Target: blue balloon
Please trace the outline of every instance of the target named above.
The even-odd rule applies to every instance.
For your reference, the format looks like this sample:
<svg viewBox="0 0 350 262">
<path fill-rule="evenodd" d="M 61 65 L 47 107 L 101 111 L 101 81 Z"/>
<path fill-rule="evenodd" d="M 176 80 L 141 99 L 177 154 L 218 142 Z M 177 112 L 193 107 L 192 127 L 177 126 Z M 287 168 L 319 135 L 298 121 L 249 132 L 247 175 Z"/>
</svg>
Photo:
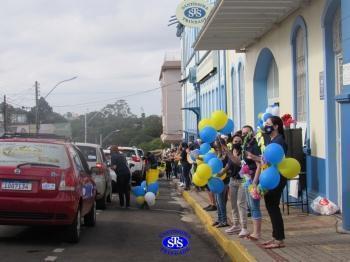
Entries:
<svg viewBox="0 0 350 262">
<path fill-rule="evenodd" d="M 200 134 L 199 134 L 202 141 L 209 144 L 215 141 L 217 134 L 216 130 L 212 127 L 208 126 L 204 128 L 200 131 Z"/>
<path fill-rule="evenodd" d="M 272 190 L 278 186 L 280 181 L 280 175 L 277 168 L 275 166 L 271 166 L 262 172 L 259 177 L 259 182 L 262 188 L 269 189 L 267 190 Z"/>
<path fill-rule="evenodd" d="M 143 181 L 142 182 L 140 185 L 142 188 L 146 190 L 147 186 L 147 184 L 145 180 Z"/>
<path fill-rule="evenodd" d="M 154 182 L 154 183 L 149 184 L 147 188 L 147 192 L 152 192 L 156 195 L 159 189 L 159 184 L 158 182 Z"/>
<path fill-rule="evenodd" d="M 234 129 L 234 123 L 232 119 L 228 119 L 228 120 L 224 128 L 219 131 L 222 134 L 227 135 L 232 133 Z"/>
<path fill-rule="evenodd" d="M 196 160 L 200 154 L 200 150 L 198 149 L 196 149 L 190 152 L 190 156 L 193 161 L 197 161 Z"/>
<path fill-rule="evenodd" d="M 144 188 L 143 188 L 140 186 L 135 186 L 137 187 L 133 187 L 132 190 L 132 191 L 136 197 L 140 196 L 144 196 L 145 195 L 145 191 Z"/>
<path fill-rule="evenodd" d="M 224 184 L 222 180 L 220 178 L 214 177 L 210 179 L 209 178 L 208 184 L 209 190 L 215 194 L 219 194 L 223 192 L 224 188 Z"/>
<path fill-rule="evenodd" d="M 216 157 L 217 158 L 213 158 L 208 161 L 208 165 L 211 167 L 213 175 L 214 174 L 218 174 L 216 173 L 220 172 L 223 167 L 223 164 L 221 160 Z"/>
<path fill-rule="evenodd" d="M 263 116 L 263 121 L 266 122 L 269 118 L 273 116 L 271 113 L 265 113 Z"/>
<path fill-rule="evenodd" d="M 199 151 L 201 155 L 204 155 L 210 151 L 211 147 L 209 143 L 204 143 L 200 145 L 200 147 Z"/>
<path fill-rule="evenodd" d="M 284 150 L 281 145 L 280 145 L 276 143 L 271 143 L 266 147 L 264 152 L 263 155 L 264 158 L 268 163 L 276 165 L 280 163 L 283 159 L 285 155 L 284 152 Z"/>
<path fill-rule="evenodd" d="M 215 158 L 217 158 L 217 155 L 216 154 L 212 152 L 208 152 L 208 153 L 204 155 L 203 159 L 205 163 L 208 163 L 210 159 Z"/>
</svg>

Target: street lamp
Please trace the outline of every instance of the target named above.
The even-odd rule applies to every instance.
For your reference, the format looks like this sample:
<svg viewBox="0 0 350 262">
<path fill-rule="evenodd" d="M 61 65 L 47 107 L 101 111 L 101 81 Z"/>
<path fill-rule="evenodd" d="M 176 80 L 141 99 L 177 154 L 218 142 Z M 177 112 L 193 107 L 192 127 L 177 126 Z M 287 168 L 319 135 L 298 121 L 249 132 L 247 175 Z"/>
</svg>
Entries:
<svg viewBox="0 0 350 262">
<path fill-rule="evenodd" d="M 79 76 L 76 76 L 65 80 L 63 80 L 59 82 L 48 92 L 44 98 L 45 99 L 61 84 L 65 82 L 71 81 L 77 78 Z"/>
<path fill-rule="evenodd" d="M 102 146 L 104 141 L 108 139 L 112 134 L 120 132 L 120 130 L 118 129 L 111 131 L 109 134 L 102 139 L 102 134 L 100 134 L 100 145 Z"/>
</svg>

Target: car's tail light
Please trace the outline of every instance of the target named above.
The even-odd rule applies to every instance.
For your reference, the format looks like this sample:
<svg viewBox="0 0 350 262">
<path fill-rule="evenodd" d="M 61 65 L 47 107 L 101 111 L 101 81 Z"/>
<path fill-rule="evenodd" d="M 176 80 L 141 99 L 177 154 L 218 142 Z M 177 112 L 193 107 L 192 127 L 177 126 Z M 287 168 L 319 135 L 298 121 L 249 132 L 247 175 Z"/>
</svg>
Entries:
<svg viewBox="0 0 350 262">
<path fill-rule="evenodd" d="M 134 155 L 132 157 L 132 161 L 136 162 L 140 162 L 142 160 L 140 158 Z"/>
<path fill-rule="evenodd" d="M 104 165 L 101 163 L 96 163 L 95 170 L 96 175 L 104 175 Z"/>
<path fill-rule="evenodd" d="M 103 167 L 102 163 L 96 163 L 96 168 L 102 169 Z"/>
<path fill-rule="evenodd" d="M 74 177 L 74 175 L 69 173 L 68 174 L 64 173 L 62 173 L 61 179 L 59 187 L 59 191 L 75 191 L 76 188 L 75 187 L 76 183 Z"/>
</svg>

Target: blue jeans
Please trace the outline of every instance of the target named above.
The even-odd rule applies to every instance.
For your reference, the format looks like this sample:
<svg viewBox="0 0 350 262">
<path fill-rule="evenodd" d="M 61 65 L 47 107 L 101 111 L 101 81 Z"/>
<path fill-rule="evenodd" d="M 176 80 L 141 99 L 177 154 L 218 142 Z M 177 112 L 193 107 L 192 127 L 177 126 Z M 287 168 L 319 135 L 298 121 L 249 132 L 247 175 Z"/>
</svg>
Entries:
<svg viewBox="0 0 350 262">
<path fill-rule="evenodd" d="M 227 196 L 226 198 L 227 193 L 227 189 L 228 189 L 227 185 L 225 185 L 223 192 L 219 194 L 215 194 L 215 197 L 217 206 L 218 220 L 216 220 L 220 223 L 225 224 L 227 223 L 227 214 L 226 210 Z"/>
<path fill-rule="evenodd" d="M 253 199 L 249 193 L 248 194 L 248 200 L 251 211 L 251 215 L 252 219 L 257 220 L 263 219 L 262 218 L 262 216 L 260 208 L 260 200 Z"/>
</svg>

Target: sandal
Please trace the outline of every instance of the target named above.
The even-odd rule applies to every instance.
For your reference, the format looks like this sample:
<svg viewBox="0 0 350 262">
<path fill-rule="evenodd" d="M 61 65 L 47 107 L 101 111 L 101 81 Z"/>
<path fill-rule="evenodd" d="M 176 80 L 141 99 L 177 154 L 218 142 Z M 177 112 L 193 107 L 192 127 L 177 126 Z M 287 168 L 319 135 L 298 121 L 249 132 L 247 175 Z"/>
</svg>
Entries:
<svg viewBox="0 0 350 262">
<path fill-rule="evenodd" d="M 245 238 L 245 239 L 253 241 L 258 241 L 259 239 L 251 235 L 247 235 Z"/>
<path fill-rule="evenodd" d="M 271 240 L 266 241 L 261 244 L 264 246 L 269 245 L 275 242 L 275 239 L 271 239 Z"/>
<path fill-rule="evenodd" d="M 265 249 L 269 249 L 284 248 L 285 246 L 285 244 L 283 243 L 279 243 L 275 242 L 268 245 L 265 245 L 264 247 Z"/>
</svg>

